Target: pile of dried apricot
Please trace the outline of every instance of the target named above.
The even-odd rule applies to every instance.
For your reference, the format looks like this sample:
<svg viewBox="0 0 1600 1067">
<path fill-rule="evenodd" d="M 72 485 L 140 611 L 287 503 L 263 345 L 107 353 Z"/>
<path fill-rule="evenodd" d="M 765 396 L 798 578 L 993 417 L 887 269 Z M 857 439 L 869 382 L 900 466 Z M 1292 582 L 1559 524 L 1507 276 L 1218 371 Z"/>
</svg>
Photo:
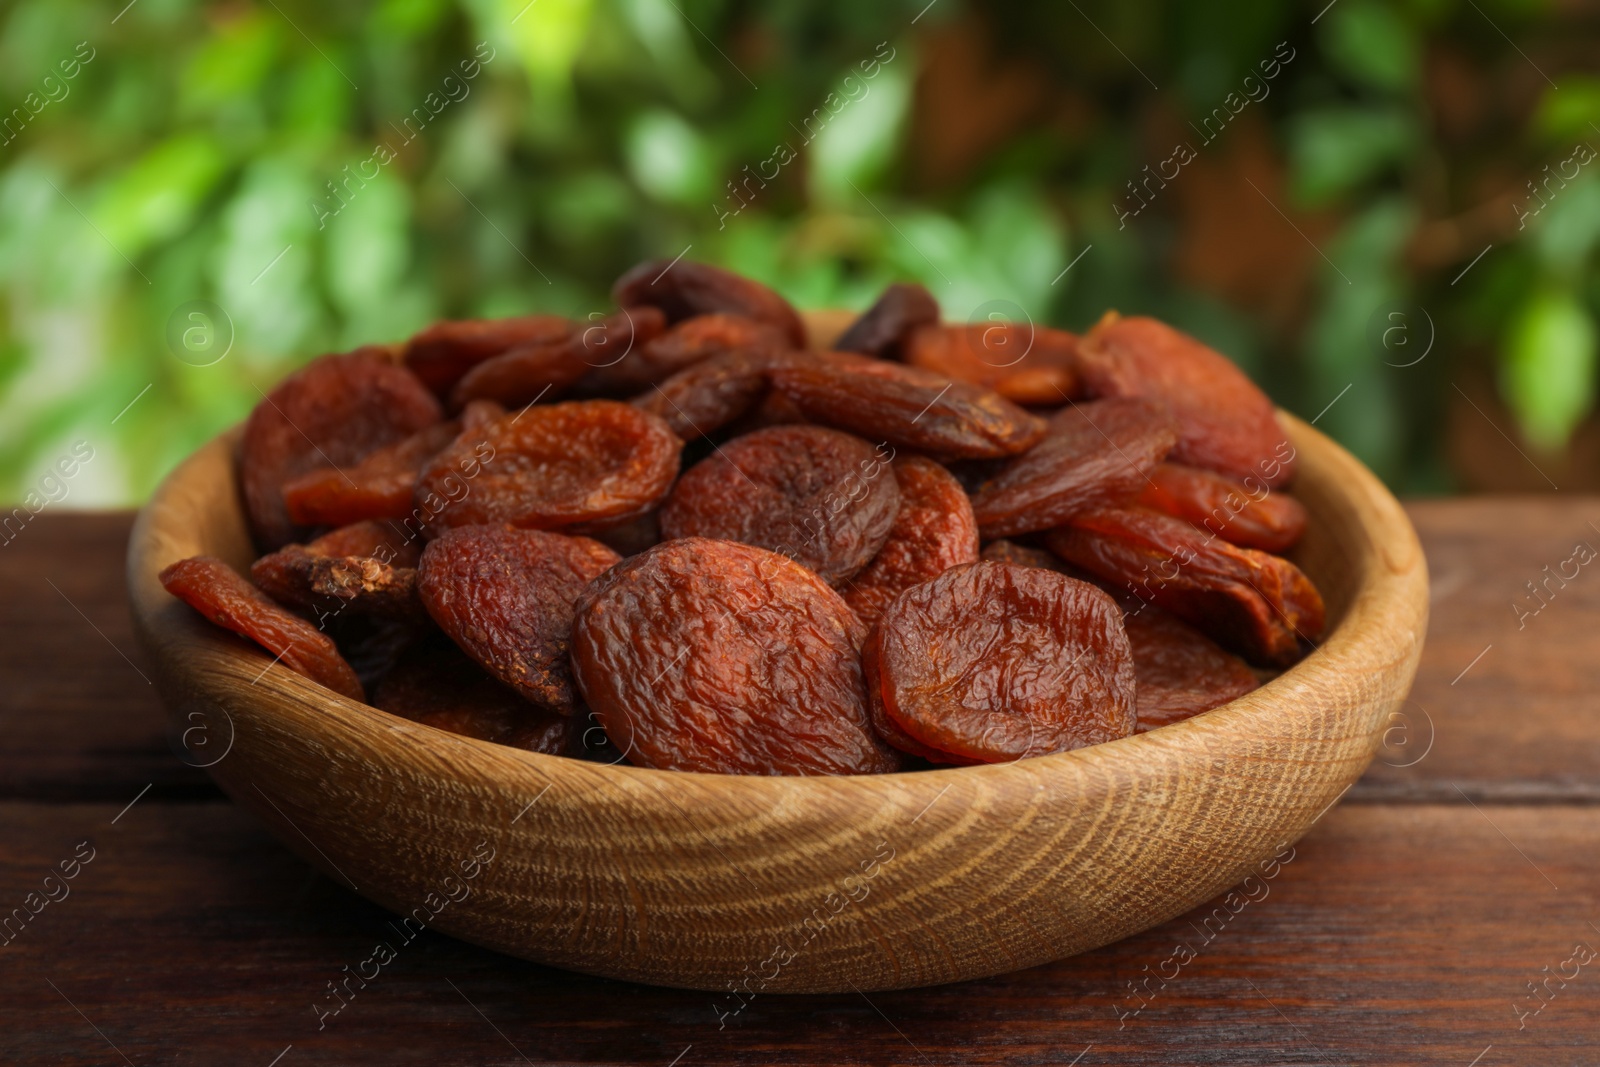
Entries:
<svg viewBox="0 0 1600 1067">
<path fill-rule="evenodd" d="M 579 322 L 551 316 L 437 323 L 403 343 L 320 357 L 278 386 L 251 414 L 238 445 L 238 487 L 260 555 L 247 578 L 214 557 L 181 560 L 160 576 L 173 595 L 325 688 L 421 724 L 542 753 L 668 769 L 747 774 L 857 774 L 1016 760 L 1106 742 L 1180 721 L 1235 699 L 1304 655 L 1324 629 L 1324 602 L 1308 577 L 1284 556 L 1306 530 L 1306 510 L 1287 492 L 1297 457 L 1268 400 L 1227 358 L 1158 320 L 1108 314 L 1083 336 L 1025 324 L 947 324 L 922 286 L 895 284 L 824 351 L 810 347 L 802 317 L 771 288 L 705 264 L 642 263 L 615 284 L 616 313 Z"/>
</svg>

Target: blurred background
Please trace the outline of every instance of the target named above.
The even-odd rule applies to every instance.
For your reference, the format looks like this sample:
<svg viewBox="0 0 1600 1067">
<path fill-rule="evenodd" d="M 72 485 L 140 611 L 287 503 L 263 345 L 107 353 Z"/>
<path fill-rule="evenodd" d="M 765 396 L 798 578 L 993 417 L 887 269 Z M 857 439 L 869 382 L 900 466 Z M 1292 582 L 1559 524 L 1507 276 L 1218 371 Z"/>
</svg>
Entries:
<svg viewBox="0 0 1600 1067">
<path fill-rule="evenodd" d="M 605 311 L 610 280 L 640 258 L 688 255 L 764 279 L 802 307 L 864 307 L 889 280 L 922 280 L 954 321 L 1006 314 L 1081 331 L 1107 307 L 1162 316 L 1224 350 L 1286 406 L 1340 439 L 1401 493 L 1600 488 L 1600 434 L 1592 420 L 1600 221 L 1599 20 L 1589 8 L 1525 0 L 1313 0 L 1312 4 L 1137 2 L 722 2 L 718 0 L 386 0 L 370 3 L 8 0 L 0 13 L 0 496 L 16 503 L 41 486 L 64 508 L 137 504 L 185 453 L 244 415 L 273 381 L 320 352 L 403 338 L 435 318 Z M 58 493 L 49 471 L 83 447 L 93 452 Z"/>
</svg>

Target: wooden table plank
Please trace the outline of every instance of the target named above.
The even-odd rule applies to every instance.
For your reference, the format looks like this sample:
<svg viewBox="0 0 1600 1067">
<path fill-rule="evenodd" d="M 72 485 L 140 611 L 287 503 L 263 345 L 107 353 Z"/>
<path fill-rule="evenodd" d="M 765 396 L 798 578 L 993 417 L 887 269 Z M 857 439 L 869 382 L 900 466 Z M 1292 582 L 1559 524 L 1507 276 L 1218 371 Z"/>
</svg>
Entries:
<svg viewBox="0 0 1600 1067">
<path fill-rule="evenodd" d="M 1348 805 L 1330 812 L 1278 871 L 1251 891 L 1258 898 L 1230 912 L 1223 902 L 1086 956 L 980 982 L 895 993 L 755 999 L 721 1028 L 713 1004 L 720 998 L 549 971 L 428 933 L 405 945 L 387 914 L 312 871 L 226 803 L 0 804 L 0 907 L 20 907 L 46 873 L 89 840 L 95 856 L 70 883 L 70 896 L 48 905 L 0 953 L 0 1063 L 267 1064 L 292 1044 L 278 1067 L 378 1062 L 401 1064 L 1590 1064 L 1600 1060 L 1600 957 L 1563 987 L 1519 1030 L 1512 1004 L 1538 1005 L 1526 985 L 1560 968 L 1579 941 L 1600 951 L 1600 807 Z M 354 971 L 381 940 L 396 947 L 397 957 L 320 1030 L 313 1005 L 324 1002 L 328 983 Z M 1164 989 L 1154 976 L 1141 1005 L 1129 986 L 1148 975 L 1175 974 Z"/>
<path fill-rule="evenodd" d="M 167 743 L 159 701 L 142 668 L 129 617 L 123 581 L 125 550 L 133 515 L 44 512 L 0 549 L 0 726 L 7 741 L 0 756 L 0 797 L 102 799 L 126 798 L 150 783 L 163 795 L 186 792 L 217 795 L 202 773 L 175 760 Z"/>
<path fill-rule="evenodd" d="M 1600 657 L 1595 651 L 1600 611 L 1600 499 L 1546 496 L 1412 503 L 1408 508 L 1428 556 L 1433 599 L 1429 632 L 1411 699 L 1387 747 L 1353 797 L 1459 801 L 1457 787 L 1475 799 L 1600 801 Z M 1581 545 L 1593 556 L 1589 565 L 1578 564 L 1573 551 Z M 1540 587 L 1541 601 L 1528 592 L 1529 581 Z"/>
</svg>

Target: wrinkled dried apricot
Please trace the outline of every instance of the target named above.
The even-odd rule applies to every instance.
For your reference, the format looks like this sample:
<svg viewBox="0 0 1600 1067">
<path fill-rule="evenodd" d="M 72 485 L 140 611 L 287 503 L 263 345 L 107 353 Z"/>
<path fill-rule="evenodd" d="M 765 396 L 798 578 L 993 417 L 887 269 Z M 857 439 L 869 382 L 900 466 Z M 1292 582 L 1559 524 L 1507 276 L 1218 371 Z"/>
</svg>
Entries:
<svg viewBox="0 0 1600 1067">
<path fill-rule="evenodd" d="M 1084 572 L 1077 572 L 1058 557 L 1046 550 L 1027 546 L 1005 539 L 992 541 L 983 547 L 979 557 L 987 561 L 1035 567 L 1076 576 Z"/>
<path fill-rule="evenodd" d="M 809 419 L 943 459 L 1000 457 L 1024 452 L 1044 433 L 1044 422 L 991 391 L 908 366 L 840 352 L 795 354 L 778 362 L 769 373 L 774 387 L 790 397 Z"/>
<path fill-rule="evenodd" d="M 832 345 L 834 350 L 888 359 L 901 358 L 903 346 L 908 336 L 918 327 L 938 323 L 941 311 L 936 300 L 924 286 L 914 283 L 895 283 L 888 286 L 871 307 L 855 320 Z"/>
<path fill-rule="evenodd" d="M 188 604 L 213 623 L 254 642 L 269 651 L 287 668 L 340 694 L 360 702 L 366 699 L 360 682 L 330 638 L 300 618 L 281 608 L 226 564 L 212 556 L 197 556 L 171 564 L 158 576 L 166 591 Z"/>
<path fill-rule="evenodd" d="M 1136 680 L 1137 732 L 1141 733 L 1185 719 L 1223 705 L 1259 687 L 1258 679 L 1246 664 L 1170 614 L 1148 604 L 1124 617 L 1124 625 L 1132 653 Z"/>
<path fill-rule="evenodd" d="M 1079 380 L 1075 369 L 1077 338 L 1072 333 L 1026 323 L 993 322 L 986 323 L 927 325 L 912 332 L 903 346 L 903 357 L 908 364 L 957 380 L 991 389 L 1015 403 L 1033 406 L 1056 407 L 1079 396 Z"/>
<path fill-rule="evenodd" d="M 1169 452 L 1176 437 L 1176 428 L 1159 407 L 1140 400 L 1114 399 L 1074 405 L 1053 416 L 1044 437 L 1032 450 L 1010 461 L 973 495 L 973 508 L 985 539 L 1043 530 L 1062 524 L 1079 511 L 1118 502 L 1136 495 L 1146 483 L 1147 473 Z"/>
<path fill-rule="evenodd" d="M 400 717 L 452 733 L 504 745 L 552 755 L 564 755 L 570 744 L 571 722 L 567 717 L 536 707 L 492 677 L 458 649 L 443 640 L 426 643 L 399 662 L 375 687 L 373 706 Z"/>
<path fill-rule="evenodd" d="M 376 450 L 356 464 L 344 468 L 320 467 L 283 484 L 283 497 L 290 520 L 304 526 L 329 525 L 341 526 L 372 519 L 405 518 L 413 509 L 413 497 L 419 473 L 425 464 L 454 440 L 462 428 L 459 420 L 434 424 L 394 444 Z"/>
<path fill-rule="evenodd" d="M 250 578 L 256 586 L 280 603 L 297 608 L 327 611 L 336 606 L 328 604 L 311 589 L 312 567 L 317 559 L 335 557 L 367 557 L 401 568 L 414 568 L 421 554 L 420 538 L 408 538 L 402 531 L 385 522 L 362 521 L 336 529 L 304 545 L 293 544 L 258 558 L 251 566 Z"/>
<path fill-rule="evenodd" d="M 1324 604 L 1314 585 L 1295 565 L 1279 557 L 1212 538 L 1192 524 L 1146 508 L 1127 507 L 1085 512 L 1046 536 L 1050 550 L 1142 600 L 1165 609 L 1253 663 L 1287 665 L 1300 657 L 1299 639 L 1316 640 L 1324 625 Z"/>
<path fill-rule="evenodd" d="M 321 357 L 286 379 L 256 406 L 246 423 L 239 451 L 239 479 L 248 515 L 258 544 L 268 551 L 296 540 L 300 532 L 288 515 L 282 492 L 285 483 L 315 468 L 352 466 L 376 450 L 398 442 L 443 418 L 438 402 L 414 375 L 368 349 L 345 354 Z"/>
<path fill-rule="evenodd" d="M 531 529 L 589 529 L 621 524 L 646 512 L 665 496 L 676 474 L 681 442 L 661 420 L 619 401 L 593 400 L 534 406 L 502 416 L 462 435 L 425 467 L 418 481 L 418 501 L 428 504 L 431 521 L 438 527 L 504 522 Z"/>
<path fill-rule="evenodd" d="M 891 466 L 900 497 L 899 508 L 886 540 L 867 566 L 841 589 L 845 600 L 867 626 L 874 623 L 891 600 L 905 589 L 935 577 L 952 566 L 977 560 L 979 540 L 970 501 L 958 482 L 939 464 L 922 456 L 908 455 L 896 458 Z"/>
<path fill-rule="evenodd" d="M 1307 513 L 1298 501 L 1282 492 L 1273 493 L 1262 481 L 1251 478 L 1241 482 L 1211 471 L 1172 463 L 1160 463 L 1148 472 L 1148 482 L 1136 500 L 1139 504 L 1185 520 L 1237 545 L 1280 553 L 1296 544 L 1306 529 Z"/>
<path fill-rule="evenodd" d="M 737 355 L 760 358 L 788 350 L 791 346 L 785 332 L 771 324 L 731 313 L 702 314 L 679 322 L 633 348 L 610 364 L 598 364 L 577 388 L 583 394 L 629 397 L 650 392 L 652 386 L 704 361 L 722 356 Z M 651 312 L 660 315 L 656 308 L 633 309 L 635 315 Z"/>
<path fill-rule="evenodd" d="M 771 356 L 762 352 L 734 351 L 713 356 L 680 371 L 632 400 L 633 405 L 659 417 L 681 438 L 687 442 L 712 433 L 745 415 L 767 394 L 769 383 L 767 371 L 771 365 Z"/>
<path fill-rule="evenodd" d="M 439 397 L 448 397 L 458 381 L 474 366 L 494 356 L 516 349 L 559 343 L 571 335 L 576 325 L 564 317 L 552 315 L 529 315 L 503 319 L 442 321 L 429 326 L 409 339 L 404 348 L 404 364 Z"/>
<path fill-rule="evenodd" d="M 1255 477 L 1276 488 L 1291 481 L 1295 470 L 1295 451 L 1276 419 L 1273 403 L 1234 363 L 1198 340 L 1150 317 L 1121 317 L 1110 311 L 1078 344 L 1078 360 L 1088 394 L 1097 397 L 1145 397 L 1166 405 L 1180 425 L 1179 439 L 1171 457 L 1177 462 L 1217 471 L 1238 478 Z"/>
<path fill-rule="evenodd" d="M 624 273 L 612 287 L 612 297 L 621 308 L 632 308 L 643 305 L 660 308 L 672 322 L 715 313 L 727 313 L 767 323 L 779 329 L 792 347 L 805 347 L 806 331 L 798 314 L 787 300 L 765 285 L 725 270 L 701 263 L 679 259 L 675 261 L 646 261 Z"/>
<path fill-rule="evenodd" d="M 880 628 L 873 626 L 863 646 L 862 659 L 863 680 L 866 687 L 869 721 L 875 733 L 892 748 L 911 756 L 946 765 L 975 765 L 985 761 L 950 754 L 924 744 L 901 729 L 884 709 L 878 642 L 882 639 Z"/>
<path fill-rule="evenodd" d="M 884 712 L 902 732 L 934 751 L 986 762 L 1000 762 L 1073 749 L 1130 735 L 1135 727 L 1135 683 L 1132 659 L 1118 606 L 1099 588 L 1044 570 L 1001 563 L 979 562 L 951 568 L 932 580 L 906 590 L 887 607 L 864 654 L 876 661 Z"/>
<path fill-rule="evenodd" d="M 568 658 L 574 601 L 589 582 L 621 559 L 611 549 L 593 540 L 501 525 L 477 525 L 450 529 L 428 545 L 418 566 L 417 591 L 429 615 L 464 651 L 498 679 L 537 704 L 563 714 L 571 713 L 574 701 Z"/>
<path fill-rule="evenodd" d="M 638 765 L 665 769 L 748 774 L 848 774 L 897 770 L 900 758 L 873 733 L 868 724 L 858 651 L 864 628 L 840 597 L 813 573 L 784 557 L 752 546 L 698 537 L 666 542 L 613 568 L 583 595 L 573 632 L 572 661 L 578 684 L 612 741 Z"/>
<path fill-rule="evenodd" d="M 836 585 L 860 571 L 885 544 L 899 507 L 900 495 L 886 455 L 859 438 L 820 426 L 774 427 L 734 439 L 683 474 L 660 512 L 664 538 L 701 537 L 740 542 L 783 553 Z"/>
<path fill-rule="evenodd" d="M 374 615 L 398 621 L 421 621 L 427 618 L 417 593 L 417 572 L 415 568 L 395 566 L 372 557 L 314 557 L 307 568 L 309 590 L 315 596 L 328 599 L 358 614 Z"/>
<path fill-rule="evenodd" d="M 470 369 L 452 390 L 452 404 L 459 406 L 475 399 L 491 399 L 512 408 L 541 400 L 552 401 L 587 376 L 611 374 L 613 367 L 626 366 L 637 350 L 648 349 L 665 327 L 665 317 L 654 307 L 622 311 L 580 329 L 575 323 L 571 332 L 559 340 L 520 347 L 495 355 Z"/>
</svg>

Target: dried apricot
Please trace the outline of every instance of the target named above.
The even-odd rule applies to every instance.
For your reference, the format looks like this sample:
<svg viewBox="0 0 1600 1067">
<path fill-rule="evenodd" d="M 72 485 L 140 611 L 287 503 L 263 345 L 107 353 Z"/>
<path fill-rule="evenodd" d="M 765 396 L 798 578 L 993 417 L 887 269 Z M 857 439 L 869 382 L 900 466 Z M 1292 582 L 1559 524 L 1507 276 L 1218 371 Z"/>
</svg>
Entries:
<svg viewBox="0 0 1600 1067">
<path fill-rule="evenodd" d="M 491 674 L 529 700 L 565 715 L 570 713 L 574 704 L 568 658 L 574 601 L 589 582 L 620 560 L 614 551 L 593 540 L 501 525 L 476 525 L 450 529 L 427 546 L 418 567 L 417 590 L 426 609 L 443 631 Z"/>
<path fill-rule="evenodd" d="M 1160 463 L 1148 472 L 1148 482 L 1136 500 L 1139 504 L 1188 521 L 1236 545 L 1281 553 L 1296 544 L 1306 529 L 1307 515 L 1303 505 L 1283 492 L 1274 493 L 1262 481 L 1252 478 L 1241 482 L 1211 471 L 1172 463 Z"/>
<path fill-rule="evenodd" d="M 250 576 L 255 585 L 280 603 L 297 608 L 325 611 L 334 608 L 312 591 L 312 567 L 317 559 L 335 557 L 369 557 L 396 567 L 414 568 L 420 556 L 421 546 L 418 539 L 410 539 L 390 524 L 373 521 L 363 521 L 336 529 L 304 545 L 293 544 L 258 558 L 251 566 Z"/>
<path fill-rule="evenodd" d="M 768 371 L 772 358 L 763 352 L 734 351 L 712 356 L 678 372 L 631 401 L 633 405 L 659 417 L 683 440 L 690 441 L 712 433 L 745 415 L 766 395 L 769 387 Z"/>
<path fill-rule="evenodd" d="M 197 556 L 171 564 L 158 575 L 166 591 L 194 608 L 214 624 L 257 643 L 271 653 L 289 669 L 340 694 L 360 702 L 365 700 L 361 682 L 328 636 L 279 606 L 221 560 L 207 556 Z"/>
<path fill-rule="evenodd" d="M 940 309 L 936 300 L 924 286 L 914 283 L 896 283 L 888 286 L 873 305 L 854 321 L 832 345 L 835 350 L 888 359 L 900 358 L 903 344 L 914 329 L 939 322 Z"/>
<path fill-rule="evenodd" d="M 1141 400 L 1113 399 L 1074 405 L 1054 415 L 1042 440 L 1030 451 L 1010 461 L 973 495 L 973 509 L 985 539 L 1043 530 L 1062 524 L 1079 511 L 1118 502 L 1136 495 L 1144 485 L 1147 473 L 1167 454 L 1176 438 L 1176 428 L 1160 408 Z"/>
<path fill-rule="evenodd" d="M 1048 754 L 1129 736 L 1135 729 L 1135 682 L 1132 658 L 1116 603 L 1097 587 L 1045 570 L 1002 563 L 978 562 L 951 568 L 934 579 L 906 590 L 886 608 L 864 655 L 876 660 L 884 712 L 899 729 L 928 749 L 991 763 Z"/>
<path fill-rule="evenodd" d="M 925 745 L 902 730 L 886 712 L 884 706 L 878 644 L 881 638 L 881 630 L 874 625 L 863 647 L 862 661 L 863 679 L 866 687 L 869 720 L 875 733 L 891 747 L 908 755 L 921 758 L 933 763 L 952 765 L 974 765 L 985 761 L 956 756 Z"/>
<path fill-rule="evenodd" d="M 1295 451 L 1276 419 L 1273 403 L 1234 363 L 1198 340 L 1150 317 L 1120 317 L 1110 311 L 1078 344 L 1078 360 L 1088 394 L 1097 397 L 1145 397 L 1166 405 L 1178 422 L 1181 434 L 1171 457 L 1177 462 L 1213 470 L 1241 479 L 1253 476 L 1276 488 L 1291 481 L 1295 468 Z"/>
<path fill-rule="evenodd" d="M 324 465 L 342 469 L 441 420 L 442 412 L 436 399 L 413 374 L 367 349 L 318 359 L 285 380 L 258 404 L 247 421 L 240 446 L 239 479 L 246 507 L 258 545 L 267 551 L 297 540 L 300 532 L 286 510 L 283 485 L 300 475 Z"/>
<path fill-rule="evenodd" d="M 1127 507 L 1085 512 L 1046 536 L 1050 550 L 1147 602 L 1165 609 L 1253 663 L 1287 665 L 1300 657 L 1299 639 L 1316 640 L 1324 625 L 1324 603 L 1312 582 L 1295 565 L 1279 557 L 1212 538 L 1188 522 L 1145 508 Z"/>
<path fill-rule="evenodd" d="M 612 741 L 638 765 L 665 769 L 746 774 L 850 774 L 897 770 L 900 758 L 869 729 L 858 651 L 864 628 L 837 593 L 804 567 L 767 550 L 732 542 L 687 538 L 664 543 L 613 568 L 583 594 L 573 632 L 572 661 L 578 684 Z"/>
<path fill-rule="evenodd" d="M 1182 720 L 1223 705 L 1259 687 L 1259 680 L 1246 664 L 1170 614 L 1148 605 L 1124 617 L 1124 626 L 1132 652 L 1136 681 L 1137 732 L 1141 733 Z"/>
<path fill-rule="evenodd" d="M 1048 550 L 1026 546 L 1009 540 L 1002 539 L 993 541 L 983 547 L 979 557 L 987 561 L 1036 567 L 1070 575 L 1075 577 L 1084 572 L 1078 572 Z"/>
<path fill-rule="evenodd" d="M 899 507 L 899 491 L 889 469 L 889 459 L 860 438 L 819 426 L 774 427 L 736 438 L 684 473 L 660 512 L 664 538 L 700 537 L 735 541 L 783 553 L 836 585 L 856 574 L 883 548 Z"/>
<path fill-rule="evenodd" d="M 521 317 L 484 320 L 442 321 L 429 326 L 409 339 L 404 348 L 404 363 L 439 397 L 448 397 L 455 385 L 472 367 L 494 356 L 516 349 L 559 343 L 572 334 L 576 324 L 564 317 L 552 315 L 530 315 Z"/>
<path fill-rule="evenodd" d="M 765 285 L 725 270 L 706 264 L 679 259 L 672 261 L 655 260 L 641 263 L 623 274 L 612 287 L 612 297 L 621 308 L 632 308 L 643 305 L 658 307 L 674 322 L 712 313 L 724 312 L 767 323 L 778 328 L 793 347 L 805 347 L 806 333 L 802 320 L 787 300 Z"/>
<path fill-rule="evenodd" d="M 374 615 L 399 621 L 421 621 L 427 618 L 417 593 L 417 572 L 415 568 L 393 566 L 374 557 L 314 557 L 307 568 L 309 589 L 313 595 L 331 600 L 358 614 Z"/>
<path fill-rule="evenodd" d="M 502 522 L 531 529 L 591 529 L 620 524 L 644 514 L 666 495 L 676 474 L 681 442 L 661 420 L 619 401 L 593 400 L 540 405 L 502 416 L 462 435 L 425 467 L 418 481 L 418 501 L 428 506 L 431 522 L 440 527 Z"/>
<path fill-rule="evenodd" d="M 470 369 L 452 389 L 452 403 L 458 406 L 475 399 L 492 399 L 510 407 L 556 398 L 587 376 L 614 374 L 613 367 L 627 366 L 637 350 L 648 348 L 665 327 L 665 317 L 655 308 L 642 308 L 617 313 L 580 330 L 576 327 L 562 339 L 521 347 L 495 355 Z"/>
<path fill-rule="evenodd" d="M 900 498 L 899 509 L 884 544 L 863 570 L 847 583 L 842 592 L 846 601 L 867 626 L 875 622 L 890 601 L 905 589 L 937 576 L 952 566 L 977 560 L 979 539 L 970 501 L 958 482 L 939 464 L 922 456 L 908 455 L 895 458 L 892 467 Z"/>
<path fill-rule="evenodd" d="M 426 643 L 399 662 L 375 687 L 373 706 L 400 717 L 452 733 L 504 745 L 552 755 L 564 755 L 570 744 L 571 722 L 567 717 L 536 707 L 492 677 L 458 649 L 443 640 Z"/>
<path fill-rule="evenodd" d="M 1077 337 L 1071 333 L 1027 323 L 993 322 L 989 323 L 926 325 L 912 332 L 903 346 L 906 363 L 957 380 L 991 389 L 1015 403 L 1033 406 L 1056 407 L 1080 395 L 1076 365 Z"/>
<path fill-rule="evenodd" d="M 778 362 L 769 373 L 774 386 L 792 399 L 807 418 L 928 454 L 936 459 L 991 458 L 1026 452 L 1044 433 L 1044 422 L 993 392 L 912 367 L 850 354 L 836 353 L 797 353 Z"/>
<path fill-rule="evenodd" d="M 462 429 L 460 421 L 436 423 L 394 444 L 376 450 L 356 464 L 342 469 L 325 465 L 284 483 L 283 497 L 290 520 L 304 526 L 327 525 L 341 526 L 372 519 L 405 518 L 412 510 L 415 487 L 422 467 L 456 438 Z"/>
<path fill-rule="evenodd" d="M 578 392 L 590 395 L 634 396 L 705 360 L 732 355 L 760 358 L 788 350 L 791 346 L 785 332 L 769 323 L 733 314 L 715 313 L 695 316 L 677 323 L 630 350 L 612 363 L 598 364 L 578 386 Z M 634 315 L 658 311 L 652 308 L 633 309 Z"/>
</svg>

